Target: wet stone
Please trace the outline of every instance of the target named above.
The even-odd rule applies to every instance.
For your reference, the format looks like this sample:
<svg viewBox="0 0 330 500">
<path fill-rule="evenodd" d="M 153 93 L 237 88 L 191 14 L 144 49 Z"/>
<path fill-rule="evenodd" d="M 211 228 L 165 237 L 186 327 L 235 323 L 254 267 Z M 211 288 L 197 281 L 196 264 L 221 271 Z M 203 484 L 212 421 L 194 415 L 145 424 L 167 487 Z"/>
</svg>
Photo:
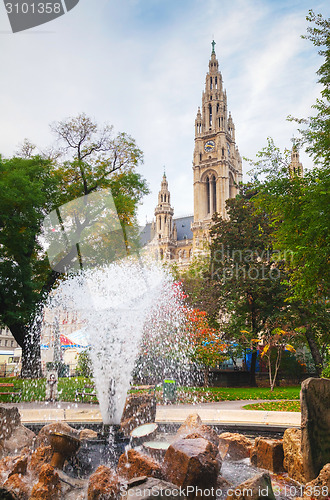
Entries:
<svg viewBox="0 0 330 500">
<path fill-rule="evenodd" d="M 235 461 L 244 459 L 249 457 L 253 446 L 250 440 L 246 436 L 242 435 L 243 434 L 226 432 L 219 435 L 219 450 L 223 460 L 231 460 Z"/>
<path fill-rule="evenodd" d="M 283 440 L 265 439 L 260 437 L 255 439 L 256 459 L 255 465 L 260 468 L 266 469 L 270 471 L 275 473 L 279 473 L 284 471 L 283 462 L 284 457 L 283 448 Z"/>
<path fill-rule="evenodd" d="M 283 461 L 284 468 L 288 473 L 289 477 L 301 483 L 305 483 L 303 460 L 301 452 L 301 429 L 290 428 L 285 431 L 283 436 L 283 440 L 284 462 Z"/>
<path fill-rule="evenodd" d="M 127 453 L 122 454 L 118 461 L 117 471 L 120 476 L 126 479 L 138 478 L 142 476 L 162 478 L 161 468 L 158 462 L 153 459 L 152 458 L 142 454 L 135 450 L 132 449 L 127 451 Z"/>
<path fill-rule="evenodd" d="M 330 425 L 330 379 L 309 378 L 302 383 L 301 390 L 301 429 L 302 433 L 301 446 L 304 468 L 304 474 L 307 481 L 311 481 L 317 477 L 324 465 L 330 462 L 330 435 L 329 431 Z"/>
<path fill-rule="evenodd" d="M 212 443 L 202 438 L 195 439 L 180 439 L 171 444 L 167 451 L 164 459 L 163 468 L 164 477 L 170 482 L 185 489 L 188 486 L 195 487 L 194 491 L 189 494 L 189 498 L 195 498 L 195 492 L 197 488 L 208 492 L 207 498 L 213 498 L 208 491 L 213 488 L 216 489 L 219 466 L 217 459 L 218 450 Z M 204 498 L 203 494 L 199 497 Z"/>
<path fill-rule="evenodd" d="M 228 492 L 227 500 L 276 500 L 272 487 L 271 479 L 268 473 L 263 473 L 257 475 L 241 484 L 237 486 L 233 486 Z"/>
</svg>

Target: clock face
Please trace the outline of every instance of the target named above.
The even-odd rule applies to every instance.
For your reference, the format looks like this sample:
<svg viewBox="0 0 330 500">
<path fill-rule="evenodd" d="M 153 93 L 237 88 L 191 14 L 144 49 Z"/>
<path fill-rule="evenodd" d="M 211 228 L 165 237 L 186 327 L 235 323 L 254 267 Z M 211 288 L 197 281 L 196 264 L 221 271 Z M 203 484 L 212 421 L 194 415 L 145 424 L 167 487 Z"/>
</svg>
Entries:
<svg viewBox="0 0 330 500">
<path fill-rule="evenodd" d="M 212 140 L 207 141 L 204 145 L 204 149 L 206 152 L 210 152 L 214 150 L 215 146 L 215 142 Z"/>
</svg>

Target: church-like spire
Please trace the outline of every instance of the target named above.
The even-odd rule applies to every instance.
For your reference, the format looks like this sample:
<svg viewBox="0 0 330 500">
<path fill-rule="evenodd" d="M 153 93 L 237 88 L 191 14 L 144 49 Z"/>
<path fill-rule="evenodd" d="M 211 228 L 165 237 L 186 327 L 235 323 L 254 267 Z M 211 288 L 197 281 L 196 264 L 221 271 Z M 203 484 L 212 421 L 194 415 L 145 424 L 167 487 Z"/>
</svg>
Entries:
<svg viewBox="0 0 330 500">
<path fill-rule="evenodd" d="M 215 48 L 216 42 L 213 40 L 211 44 L 212 44 L 212 51 L 211 55 L 214 54 L 215 56 Z"/>
</svg>

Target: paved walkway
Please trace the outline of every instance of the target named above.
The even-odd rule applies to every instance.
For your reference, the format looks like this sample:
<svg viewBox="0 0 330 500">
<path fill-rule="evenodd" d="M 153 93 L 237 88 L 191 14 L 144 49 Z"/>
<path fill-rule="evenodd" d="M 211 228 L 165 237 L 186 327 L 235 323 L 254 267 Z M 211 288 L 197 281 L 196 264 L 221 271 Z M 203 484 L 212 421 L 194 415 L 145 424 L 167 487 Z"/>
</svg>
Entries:
<svg viewBox="0 0 330 500">
<path fill-rule="evenodd" d="M 193 405 L 188 404 L 172 405 L 157 405 L 156 422 L 161 423 L 182 423 L 190 413 L 198 413 L 205 424 L 224 424 L 253 426 L 290 427 L 299 427 L 301 418 L 300 413 L 296 412 L 264 411 L 255 411 L 242 409 L 246 404 L 261 402 L 256 400 L 252 401 L 244 400 L 246 401 L 228 401 L 213 403 L 204 403 Z M 57 403 L 36 402 L 32 403 L 26 403 L 8 404 L 8 406 L 17 406 L 20 412 L 23 423 L 41 423 L 43 424 L 56 421 L 64 421 L 74 423 L 98 423 L 102 422 L 101 414 L 98 405 L 85 403 Z"/>
</svg>

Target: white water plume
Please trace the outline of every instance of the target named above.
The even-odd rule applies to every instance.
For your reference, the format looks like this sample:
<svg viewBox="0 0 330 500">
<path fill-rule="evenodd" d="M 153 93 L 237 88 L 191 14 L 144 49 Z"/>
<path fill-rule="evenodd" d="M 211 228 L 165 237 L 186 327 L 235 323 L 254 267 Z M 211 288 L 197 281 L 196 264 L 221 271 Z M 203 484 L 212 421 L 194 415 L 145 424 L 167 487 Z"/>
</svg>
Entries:
<svg viewBox="0 0 330 500">
<path fill-rule="evenodd" d="M 173 315 L 173 309 L 180 309 L 173 287 L 173 278 L 158 262 L 133 259 L 126 259 L 95 270 L 87 270 L 66 279 L 59 287 L 51 300 L 50 307 L 77 311 L 81 319 L 86 325 L 86 330 L 91 348 L 91 355 L 94 373 L 94 379 L 98 395 L 103 422 L 107 424 L 119 424 L 130 383 L 132 373 L 139 349 L 142 335 L 146 320 L 152 310 L 154 318 L 158 308 L 164 310 L 164 302 L 173 301 L 169 307 L 171 314 L 168 318 L 175 318 L 177 329 L 180 315 Z"/>
</svg>

